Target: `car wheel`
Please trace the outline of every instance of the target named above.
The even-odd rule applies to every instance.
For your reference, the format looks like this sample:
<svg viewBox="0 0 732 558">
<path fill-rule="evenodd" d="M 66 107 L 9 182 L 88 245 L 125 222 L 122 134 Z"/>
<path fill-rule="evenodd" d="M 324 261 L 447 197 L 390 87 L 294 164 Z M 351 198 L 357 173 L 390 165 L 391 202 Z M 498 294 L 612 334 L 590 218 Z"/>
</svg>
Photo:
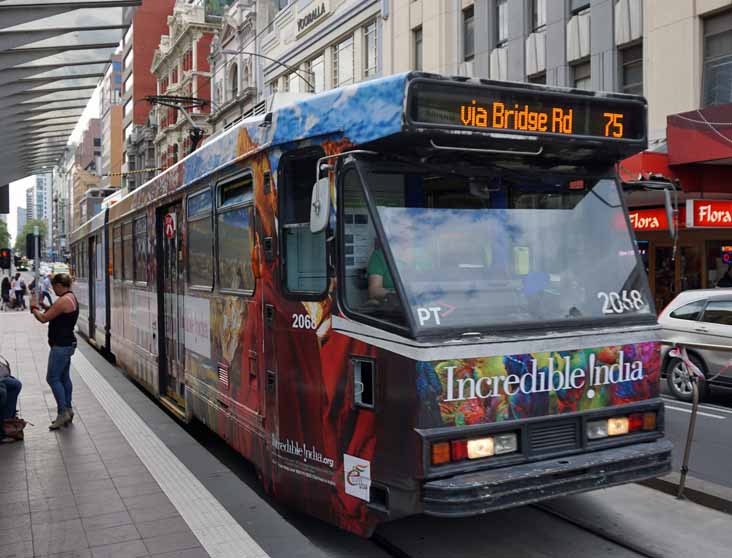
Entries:
<svg viewBox="0 0 732 558">
<path fill-rule="evenodd" d="M 693 396 L 691 380 L 688 373 L 681 360 L 677 358 L 672 358 L 667 363 L 665 372 L 669 389 L 672 395 L 681 401 L 692 402 Z M 708 383 L 701 379 L 698 383 L 699 395 L 700 402 L 705 399 L 708 393 Z M 702 372 L 706 376 L 706 368 L 702 360 L 695 355 L 689 355 L 690 359 Z"/>
</svg>

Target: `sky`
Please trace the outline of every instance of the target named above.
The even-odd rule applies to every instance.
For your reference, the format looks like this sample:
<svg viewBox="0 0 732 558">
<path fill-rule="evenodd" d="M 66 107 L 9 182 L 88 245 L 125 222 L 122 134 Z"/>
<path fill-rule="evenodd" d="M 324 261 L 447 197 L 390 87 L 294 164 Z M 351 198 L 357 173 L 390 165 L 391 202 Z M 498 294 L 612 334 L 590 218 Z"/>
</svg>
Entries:
<svg viewBox="0 0 732 558">
<path fill-rule="evenodd" d="M 25 208 L 26 202 L 26 190 L 35 184 L 34 176 L 30 176 L 10 183 L 10 213 L 8 216 L 8 229 L 12 238 L 11 244 L 14 244 L 17 231 L 17 208 L 21 207 Z M 99 95 L 100 89 L 98 86 L 94 92 L 81 117 L 70 137 L 70 143 L 79 143 L 83 132 L 89 119 L 99 117 Z"/>
</svg>

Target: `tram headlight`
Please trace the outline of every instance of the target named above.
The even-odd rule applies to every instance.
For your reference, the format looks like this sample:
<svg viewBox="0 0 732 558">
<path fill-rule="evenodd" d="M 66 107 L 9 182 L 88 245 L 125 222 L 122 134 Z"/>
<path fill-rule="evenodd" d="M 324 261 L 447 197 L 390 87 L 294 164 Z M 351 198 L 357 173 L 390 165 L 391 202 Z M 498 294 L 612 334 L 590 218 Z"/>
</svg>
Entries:
<svg viewBox="0 0 732 558">
<path fill-rule="evenodd" d="M 601 420 L 599 421 L 593 421 L 587 423 L 587 438 L 591 440 L 599 439 L 604 438 L 608 436 L 608 420 Z"/>
<path fill-rule="evenodd" d="M 517 437 L 516 433 L 508 433 L 495 436 L 494 441 L 495 450 L 495 454 L 500 454 L 511 453 L 517 451 L 518 446 L 517 441 Z"/>
<path fill-rule="evenodd" d="M 472 439 L 467 441 L 467 453 L 469 459 L 476 459 L 493 456 L 495 453 L 495 447 L 494 440 L 491 436 L 486 438 Z"/>
<path fill-rule="evenodd" d="M 639 431 L 643 431 L 647 432 L 656 430 L 656 424 L 657 416 L 656 412 L 645 412 L 643 413 L 634 413 L 627 416 L 614 417 L 607 419 L 588 422 L 586 429 L 586 435 L 589 440 L 595 440 L 604 438 L 624 435 Z"/>
<path fill-rule="evenodd" d="M 629 421 L 627 417 L 616 417 L 608 419 L 607 424 L 608 424 L 607 429 L 608 436 L 615 436 L 627 434 L 629 431 Z"/>
</svg>

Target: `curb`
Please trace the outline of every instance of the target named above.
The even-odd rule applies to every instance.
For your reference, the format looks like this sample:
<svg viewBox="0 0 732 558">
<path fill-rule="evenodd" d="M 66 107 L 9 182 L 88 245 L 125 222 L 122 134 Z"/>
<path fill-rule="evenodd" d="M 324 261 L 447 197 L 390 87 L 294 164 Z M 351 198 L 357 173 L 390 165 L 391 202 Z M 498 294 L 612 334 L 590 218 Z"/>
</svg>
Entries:
<svg viewBox="0 0 732 558">
<path fill-rule="evenodd" d="M 687 475 L 684 493 L 684 499 L 715 510 L 732 515 L 732 488 L 695 478 Z M 678 491 L 680 477 L 679 473 L 673 472 L 663 477 L 655 478 L 639 482 L 638 484 L 666 493 L 675 497 Z"/>
</svg>

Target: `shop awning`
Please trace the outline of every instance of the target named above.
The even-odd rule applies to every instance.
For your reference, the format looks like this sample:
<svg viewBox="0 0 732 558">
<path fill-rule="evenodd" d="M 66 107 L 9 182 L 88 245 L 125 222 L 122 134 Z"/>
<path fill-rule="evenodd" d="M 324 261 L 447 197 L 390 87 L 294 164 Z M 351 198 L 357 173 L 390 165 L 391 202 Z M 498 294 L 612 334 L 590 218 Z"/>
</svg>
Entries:
<svg viewBox="0 0 732 558">
<path fill-rule="evenodd" d="M 700 164 L 732 165 L 732 104 L 725 104 L 667 116 L 667 134 L 669 165 Z"/>
<path fill-rule="evenodd" d="M 0 152 L 0 183 L 6 183 L 39 172 L 45 167 L 54 165 L 62 155 L 66 143 L 94 90 L 103 76 L 131 18 L 131 10 L 140 5 L 143 0 L 0 0 L 0 120 L 2 124 L 3 148 Z"/>
</svg>

